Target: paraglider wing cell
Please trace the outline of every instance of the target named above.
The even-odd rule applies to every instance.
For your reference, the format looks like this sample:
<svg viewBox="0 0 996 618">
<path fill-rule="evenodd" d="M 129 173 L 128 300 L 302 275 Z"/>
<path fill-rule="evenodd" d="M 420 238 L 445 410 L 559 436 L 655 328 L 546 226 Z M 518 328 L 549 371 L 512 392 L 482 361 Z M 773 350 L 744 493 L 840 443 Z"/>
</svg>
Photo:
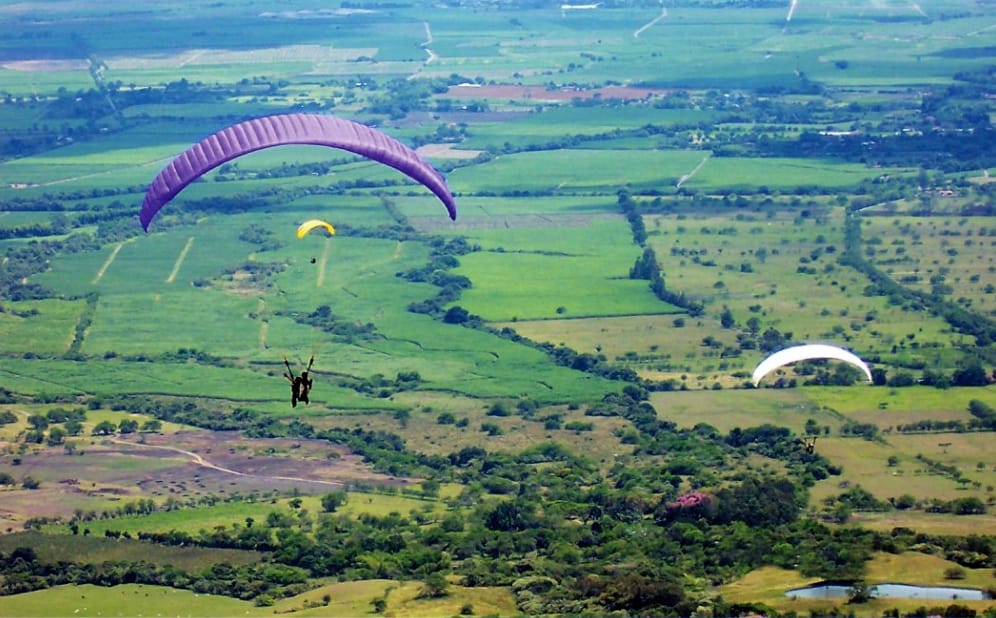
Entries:
<svg viewBox="0 0 996 618">
<path fill-rule="evenodd" d="M 325 221 L 317 219 L 312 219 L 307 221 L 306 221 L 299 226 L 296 233 L 298 239 L 302 239 L 313 230 L 319 228 L 325 229 L 329 235 L 335 235 L 335 228 L 329 223 Z"/>
<path fill-rule="evenodd" d="M 344 150 L 366 157 L 396 169 L 430 189 L 443 203 L 451 219 L 456 219 L 456 207 L 454 199 L 442 175 L 414 150 L 382 132 L 367 126 L 349 120 L 317 114 L 282 114 L 257 118 L 233 125 L 208 136 L 173 159 L 154 179 L 145 195 L 139 220 L 146 231 L 158 211 L 188 185 L 207 172 L 233 159 L 265 148 L 294 144 L 327 146 Z"/>
<path fill-rule="evenodd" d="M 820 359 L 833 359 L 843 361 L 855 366 L 863 371 L 870 383 L 873 379 L 869 366 L 857 356 L 848 350 L 828 344 L 807 344 L 791 347 L 778 351 L 765 358 L 757 365 L 751 377 L 755 388 L 765 376 L 776 369 L 785 365 L 805 360 Z"/>
</svg>

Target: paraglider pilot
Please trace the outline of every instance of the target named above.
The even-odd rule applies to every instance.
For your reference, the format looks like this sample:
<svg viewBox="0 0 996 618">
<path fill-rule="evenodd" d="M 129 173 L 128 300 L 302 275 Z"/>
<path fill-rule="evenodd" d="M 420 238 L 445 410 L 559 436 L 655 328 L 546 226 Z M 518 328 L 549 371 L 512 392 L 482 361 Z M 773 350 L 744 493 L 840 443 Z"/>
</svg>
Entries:
<svg viewBox="0 0 996 618">
<path fill-rule="evenodd" d="M 313 384 L 313 379 L 309 378 L 309 373 L 312 367 L 314 360 L 313 355 L 309 361 L 307 368 L 300 376 L 295 376 L 286 358 L 284 360 L 287 371 L 283 376 L 291 383 L 291 399 L 292 407 L 296 407 L 299 400 L 309 405 L 310 390 Z"/>
</svg>

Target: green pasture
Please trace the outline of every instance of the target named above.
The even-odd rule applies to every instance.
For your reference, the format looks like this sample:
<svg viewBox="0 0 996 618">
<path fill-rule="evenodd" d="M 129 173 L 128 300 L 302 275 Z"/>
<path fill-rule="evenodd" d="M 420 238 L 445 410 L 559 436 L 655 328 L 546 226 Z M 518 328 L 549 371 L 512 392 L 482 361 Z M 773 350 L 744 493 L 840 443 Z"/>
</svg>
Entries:
<svg viewBox="0 0 996 618">
<path fill-rule="evenodd" d="M 200 139 L 222 127 L 215 122 L 205 120 L 195 123 L 157 122 L 109 134 L 102 139 L 78 142 L 36 155 L 4 161 L 0 165 L 0 198 L 35 197 L 60 191 L 74 192 L 129 187 L 143 191 L 168 160 Z M 125 202 L 134 199 L 136 213 L 141 201 L 140 197 L 134 198 L 117 194 L 113 199 Z M 22 189 L 12 189 L 9 185 L 30 185 Z"/>
<path fill-rule="evenodd" d="M 191 363 L 173 364 L 158 362 L 132 362 L 111 359 L 107 360 L 76 361 L 49 359 L 11 359 L 4 360 L 2 371 L 5 377 L 5 386 L 15 391 L 30 394 L 59 393 L 77 393 L 108 394 L 124 392 L 137 393 L 152 393 L 197 396 L 208 394 L 213 397 L 238 401 L 261 400 L 285 400 L 286 381 L 278 375 L 262 380 L 259 373 L 245 369 L 202 366 Z"/>
<path fill-rule="evenodd" d="M 188 590 L 140 584 L 125 584 L 109 587 L 91 585 L 61 586 L 44 590 L 8 596 L 0 610 L 0 616 L 24 616 L 53 617 L 74 615 L 85 616 L 143 615 L 152 614 L 200 617 L 231 616 L 272 616 L 274 612 L 292 616 L 320 616 L 348 618 L 370 613 L 374 598 L 386 596 L 388 600 L 388 611 L 395 616 L 443 617 L 457 615 L 464 605 L 471 604 L 482 615 L 512 615 L 516 612 L 513 594 L 508 588 L 500 588 L 451 586 L 444 599 L 423 599 L 418 597 L 423 583 L 415 581 L 400 584 L 392 580 L 367 580 L 363 581 L 330 583 L 298 595 L 276 601 L 272 607 L 258 607 L 252 602 L 222 596 L 196 593 Z"/>
<path fill-rule="evenodd" d="M 0 313 L 0 351 L 7 354 L 20 354 L 26 351 L 30 351 L 40 355 L 56 355 L 65 353 L 73 339 L 76 324 L 85 305 L 84 301 L 78 300 L 67 301 L 52 299 L 4 303 L 4 311 Z M 4 370 L 4 361 L 0 361 L 0 371 Z"/>
<path fill-rule="evenodd" d="M 37 281 L 68 294 L 99 293 L 93 320 L 84 340 L 83 352 L 93 356 L 159 354 L 191 347 L 214 355 L 277 362 L 282 355 L 305 358 L 313 353 L 321 360 L 320 372 L 345 373 L 363 378 L 376 373 L 388 375 L 414 370 L 437 387 L 490 396 L 523 391 L 589 393 L 593 383 L 586 376 L 552 366 L 546 376 L 531 367 L 544 358 L 540 353 L 490 335 L 440 323 L 407 311 L 408 304 L 430 298 L 436 291 L 429 285 L 407 283 L 395 273 L 425 264 L 426 248 L 419 243 L 340 236 L 325 240 L 313 236 L 301 241 L 289 238 L 304 209 L 207 217 L 194 227 L 140 237 L 93 253 L 58 259 Z M 80 363 L 18 361 L 17 366 L 3 367 L 26 392 L 50 392 L 53 387 L 84 392 L 147 392 L 195 394 L 206 388 L 217 397 L 268 400 L 285 398 L 279 371 L 258 382 L 258 373 L 247 369 L 199 368 L 193 365 L 137 364 L 111 360 L 92 377 Z M 262 225 L 288 237 L 286 245 L 270 253 L 255 253 L 256 261 L 283 261 L 290 266 L 274 278 L 275 288 L 255 289 L 239 278 L 219 279 L 221 271 L 241 264 L 252 248 L 236 237 L 248 225 Z M 338 318 L 376 326 L 376 336 L 341 343 L 313 328 L 292 322 L 293 314 L 307 315 L 320 305 L 330 305 Z M 346 408 L 367 408 L 381 405 L 341 389 L 325 388 L 315 399 Z M 42 317 L 32 316 L 49 349 L 62 350 L 76 322 L 72 314 L 62 317 L 63 331 L 57 340 Z M 438 202 L 420 204 L 444 217 Z M 367 215 L 386 212 L 371 202 Z M 191 286 L 194 280 L 211 280 L 207 287 Z M 197 387 L 185 375 L 202 377 Z"/>
<path fill-rule="evenodd" d="M 899 168 L 876 168 L 859 164 L 807 159 L 771 158 L 711 157 L 697 173 L 685 182 L 682 186 L 692 189 L 712 191 L 722 188 L 733 189 L 737 188 L 754 189 L 765 186 L 771 189 L 782 189 L 801 186 L 818 186 L 824 189 L 837 189 L 856 185 L 861 182 L 885 175 L 897 175 L 912 172 Z"/>
<path fill-rule="evenodd" d="M 499 193 L 539 191 L 555 193 L 596 192 L 614 194 L 616 190 L 623 187 L 660 189 L 674 185 L 680 177 L 696 167 L 704 154 L 699 151 L 664 151 L 598 150 L 587 149 L 583 151 L 559 150 L 501 155 L 486 163 L 454 170 L 448 177 L 449 186 L 457 193 L 475 193 L 488 192 Z"/>
<path fill-rule="evenodd" d="M 821 406 L 833 409 L 848 416 L 860 414 L 874 416 L 875 422 L 884 429 L 887 425 L 900 424 L 907 421 L 901 420 L 908 414 L 927 414 L 957 412 L 967 412 L 970 401 L 975 399 L 996 407 L 996 387 L 957 387 L 942 389 L 924 386 L 914 386 L 905 388 L 893 388 L 877 387 L 868 389 L 834 388 L 807 389 L 808 396 Z"/>
<path fill-rule="evenodd" d="M 592 417 L 585 416 L 583 407 L 575 410 L 559 404 L 540 407 L 533 420 L 527 420 L 516 414 L 505 417 L 490 416 L 486 413 L 496 401 L 501 401 L 510 411 L 519 397 L 542 401 L 543 393 L 524 391 L 515 396 L 481 400 L 441 393 L 410 391 L 393 395 L 392 400 L 405 404 L 411 411 L 403 426 L 400 421 L 387 415 L 379 415 L 362 418 L 339 416 L 330 416 L 315 420 L 316 426 L 352 429 L 358 427 L 381 430 L 404 435 L 409 448 L 416 452 L 444 455 L 458 451 L 462 448 L 480 446 L 486 441 L 488 450 L 513 453 L 547 442 L 555 441 L 598 462 L 611 464 L 615 455 L 632 452 L 632 446 L 622 444 L 618 436 L 632 425 L 620 418 Z M 566 429 L 547 430 L 540 419 L 552 414 L 560 415 L 566 424 L 572 421 L 595 422 L 591 431 L 577 431 Z M 457 421 L 467 419 L 466 426 L 439 423 L 439 415 L 445 412 L 451 413 Z M 493 423 L 501 429 L 501 435 L 489 435 L 480 429 L 483 423 Z"/>
<path fill-rule="evenodd" d="M 280 354 L 275 352 L 270 369 L 253 369 L 238 367 L 216 367 L 192 363 L 132 362 L 117 360 L 92 360 L 85 362 L 46 359 L 30 360 L 17 359 L 5 360 L 0 368 L 5 387 L 25 394 L 49 394 L 86 393 L 102 395 L 121 393 L 142 393 L 211 398 L 230 402 L 252 402 L 253 406 L 272 413 L 287 414 L 288 386 L 280 371 Z M 331 354 L 327 357 L 317 356 L 324 366 L 314 373 L 317 381 L 310 409 L 298 411 L 307 414 L 324 414 L 333 409 L 354 410 L 380 410 L 395 408 L 390 402 L 361 395 L 352 390 L 336 386 L 334 377 L 322 377 L 343 368 L 339 362 L 324 362 L 337 357 Z M 399 359 L 399 371 L 408 366 Z"/>
<path fill-rule="evenodd" d="M 942 347 L 963 343 L 965 338 L 955 333 L 937 317 L 906 311 L 900 306 L 891 305 L 885 296 L 867 297 L 862 293 L 870 282 L 856 271 L 837 265 L 837 257 L 843 249 L 843 228 L 839 210 L 829 209 L 820 217 L 803 219 L 781 216 L 760 220 L 738 220 L 720 216 L 685 217 L 681 216 L 646 217 L 649 245 L 654 247 L 668 288 L 698 297 L 706 303 L 706 315 L 717 319 L 724 306 L 729 308 L 741 330 L 752 317 L 760 321 L 759 333 L 771 327 L 792 335 L 792 342 L 832 341 L 856 351 L 861 355 L 878 355 L 883 359 L 916 357 L 931 361 L 940 350 L 929 347 L 938 344 Z M 745 358 L 761 360 L 759 351 L 746 352 Z"/>
<path fill-rule="evenodd" d="M 819 481 L 811 490 L 811 504 L 818 505 L 823 498 L 840 494 L 849 486 L 859 485 L 881 500 L 909 494 L 921 502 L 932 498 L 948 500 L 971 496 L 978 498 L 985 502 L 991 492 L 987 488 L 996 484 L 996 472 L 993 468 L 988 446 L 991 441 L 991 433 L 941 434 L 894 434 L 886 435 L 883 443 L 856 438 L 827 437 L 818 441 L 817 447 L 821 454 L 843 468 L 842 475 Z M 957 467 L 969 482 L 963 485 L 952 478 L 938 473 L 924 462 L 917 459 L 917 455 L 922 455 L 932 460 Z M 900 462 L 895 466 L 888 466 L 889 456 L 896 456 Z M 996 520 L 990 520 L 990 533 L 996 530 Z M 982 461 L 986 466 L 980 470 L 975 466 Z"/>
<path fill-rule="evenodd" d="M 494 323 L 495 328 L 510 328 L 528 339 L 565 345 L 579 352 L 605 355 L 613 364 L 621 361 L 623 356 L 636 354 L 642 357 L 672 360 L 679 362 L 683 355 L 679 349 L 679 341 L 689 340 L 688 345 L 701 346 L 701 337 L 687 336 L 687 332 L 672 326 L 677 315 L 641 315 L 637 316 L 610 316 L 589 318 L 530 320 Z M 716 325 L 710 322 L 706 328 L 712 333 Z"/>
<path fill-rule="evenodd" d="M 31 97 L 41 93 L 52 93 L 63 87 L 72 92 L 93 88 L 93 80 L 85 69 L 74 70 L 70 69 L 63 70 L 40 71 L 29 69 L 20 69 L 0 68 L 0 81 L 3 85 L 3 91 L 19 97 Z"/>
<path fill-rule="evenodd" d="M 41 38 L 50 47 L 61 44 L 69 49 L 70 33 L 76 33 L 102 58 L 108 61 L 134 54 L 148 54 L 153 59 L 178 48 L 215 50 L 223 59 L 228 54 L 244 49 L 245 36 L 252 36 L 257 50 L 287 47 L 289 40 L 299 45 L 338 42 L 340 47 L 354 47 L 374 30 L 392 24 L 396 27 L 415 20 L 380 11 L 337 15 L 331 22 L 321 19 L 307 19 L 307 12 L 329 7 L 312 2 L 303 2 L 294 6 L 303 13 L 281 13 L 265 3 L 247 2 L 236 5 L 199 6 L 192 13 L 190 5 L 166 2 L 153 13 L 125 11 L 117 7 L 101 7 L 96 11 L 87 9 L 72 15 L 85 15 L 87 20 L 56 19 L 26 23 L 24 29 L 28 38 Z M 424 32 L 412 24 L 411 37 L 421 38 Z M 28 16 L 39 14 L 29 9 L 21 12 Z M 156 38 L 147 36 L 149 32 L 157 32 Z M 62 11 L 60 17 L 66 17 L 68 12 Z"/>
<path fill-rule="evenodd" d="M 414 209 L 406 211 L 413 224 L 420 229 L 424 228 L 431 233 L 467 236 L 470 230 L 482 228 L 523 227 L 557 226 L 573 218 L 594 217 L 621 217 L 615 196 L 569 196 L 563 195 L 545 196 L 541 199 L 530 197 L 487 197 L 472 195 L 457 195 L 458 219 L 452 223 L 427 214 L 424 209 L 420 209 L 421 216 L 416 219 Z"/>
<path fill-rule="evenodd" d="M 50 213 L 43 212 L 23 211 L 4 211 L 0 213 L 0 229 L 14 229 L 21 227 L 32 225 L 48 223 L 51 217 Z"/>
<path fill-rule="evenodd" d="M 422 513 L 436 517 L 442 517 L 448 509 L 444 503 L 440 501 L 419 499 L 402 495 L 395 495 L 371 493 L 349 492 L 346 503 L 335 512 L 356 517 L 365 514 L 383 517 L 395 512 L 407 516 L 413 513 Z M 311 498 L 312 503 L 309 509 L 313 512 L 321 512 L 320 498 Z"/>
<path fill-rule="evenodd" d="M 70 187 L 75 190 L 135 187 L 142 190 L 171 158 L 202 138 L 233 123 L 233 120 L 218 120 L 205 117 L 203 113 L 193 120 L 182 123 L 169 120 L 161 120 L 110 134 L 104 139 L 76 143 L 39 155 L 6 161 L 0 164 L 0 196 L 33 196 Z M 254 153 L 240 159 L 231 166 L 250 174 L 285 164 L 304 164 L 331 161 L 338 162 L 331 173 L 323 178 L 308 176 L 221 182 L 218 172 L 208 173 L 202 182 L 195 183 L 182 192 L 177 200 L 204 199 L 212 196 L 239 194 L 262 188 L 288 188 L 362 179 L 391 181 L 414 190 L 416 185 L 399 172 L 367 160 L 358 159 L 341 150 L 311 146 L 287 146 Z M 265 110 L 244 104 L 244 116 L 261 115 Z M 119 200 L 128 201 L 126 197 L 118 196 Z"/>
<path fill-rule="evenodd" d="M 217 103 L 149 103 L 132 105 L 121 111 L 126 118 L 156 118 L 181 116 L 187 119 L 202 118 L 209 123 L 214 123 L 218 125 L 218 129 L 223 128 L 225 121 L 221 121 L 216 118 L 219 111 Z M 231 96 L 228 103 L 242 116 L 259 116 L 274 113 L 274 106 L 261 101 L 243 101 Z"/>
<path fill-rule="evenodd" d="M 957 388 L 943 391 L 925 387 L 897 389 L 859 385 L 852 387 L 803 387 L 792 389 L 779 389 L 666 392 L 652 393 L 650 400 L 661 417 L 686 428 L 705 422 L 723 432 L 766 424 L 787 427 L 800 436 L 811 418 L 821 428 L 827 427 L 834 437 L 845 422 L 874 423 L 883 431 L 884 442 L 872 442 L 856 438 L 826 438 L 820 441 L 820 452 L 844 467 L 844 477 L 832 477 L 819 483 L 814 491 L 822 496 L 833 492 L 842 479 L 861 484 L 881 498 L 896 497 L 892 494 L 879 495 L 878 491 L 895 491 L 897 474 L 904 470 L 903 482 L 915 482 L 923 497 L 945 494 L 957 497 L 963 494 L 954 480 L 913 473 L 923 466 L 914 459 L 918 453 L 960 467 L 968 478 L 980 481 L 983 487 L 996 482 L 990 461 L 985 471 L 975 469 L 979 461 L 989 461 L 982 447 L 990 437 L 989 433 L 947 433 L 901 434 L 894 431 L 895 426 L 926 418 L 942 420 L 953 417 L 968 420 L 967 402 L 976 398 L 996 406 L 991 388 Z M 887 467 L 889 455 L 898 456 L 902 464 L 895 468 Z M 950 447 L 937 447 L 944 442 L 952 443 Z"/>
<path fill-rule="evenodd" d="M 996 218 L 988 217 L 957 218 L 953 217 L 869 217 L 863 220 L 863 238 L 866 243 L 875 242 L 872 260 L 882 271 L 908 287 L 929 293 L 933 287 L 931 279 L 938 278 L 949 288 L 948 298 L 979 313 L 991 315 L 996 308 L 996 294 L 992 290 L 992 274 L 996 266 L 994 251 L 996 241 L 985 233 L 989 230 L 996 230 Z"/>
<path fill-rule="evenodd" d="M 618 316 L 571 319 L 524 320 L 493 324 L 498 328 L 508 328 L 533 341 L 561 344 L 580 352 L 604 355 L 612 365 L 628 367 L 649 380 L 674 380 L 690 388 L 712 388 L 714 384 L 731 387 L 744 385 L 745 379 L 731 377 L 732 373 L 739 371 L 750 372 L 757 361 L 751 355 L 721 358 L 721 349 L 707 347 L 702 342 L 708 337 L 725 347 L 736 347 L 736 340 L 734 331 L 721 329 L 718 320 L 703 317 L 691 318 L 682 314 L 661 314 L 656 315 Z M 685 321 L 683 326 L 674 326 L 677 319 Z"/>
<path fill-rule="evenodd" d="M 460 144 L 461 148 L 474 149 L 500 148 L 507 144 L 518 146 L 561 140 L 567 136 L 590 136 L 637 129 L 650 125 L 663 126 L 682 124 L 709 123 L 718 116 L 715 112 L 684 109 L 658 109 L 643 103 L 630 103 L 607 107 L 593 107 L 562 105 L 553 105 L 508 121 L 492 123 L 475 123 L 469 130 L 470 136 Z M 633 148 L 641 145 L 646 151 L 654 138 L 650 135 L 634 139 Z M 584 147 L 584 141 L 573 147 Z M 454 102 L 462 101 L 464 97 L 455 98 Z"/>
<path fill-rule="evenodd" d="M 38 617 L 85 616 L 152 615 L 201 616 L 205 617 L 224 616 L 272 616 L 273 608 L 254 607 L 253 602 L 215 595 L 201 594 L 186 590 L 139 584 L 124 584 L 119 586 L 107 587 L 85 584 L 63 586 L 5 597 L 4 602 L 0 607 L 0 615 L 14 617 L 32 616 Z"/>
<path fill-rule="evenodd" d="M 25 106 L 0 103 L 0 129 L 7 131 L 23 131 L 35 124 L 42 124 L 44 121 L 44 111 L 40 105 Z M 6 70 L 0 69 L 0 75 L 13 72 Z"/>
<path fill-rule="evenodd" d="M 426 284 L 411 284 L 394 274 L 425 262 L 425 247 L 417 243 L 399 243 L 387 240 L 338 237 L 331 241 L 330 268 L 317 292 L 312 275 L 300 276 L 301 272 L 314 272 L 308 260 L 293 261 L 292 267 L 277 277 L 277 283 L 284 292 L 281 300 L 309 311 L 320 303 L 329 304 L 336 315 L 362 324 L 373 323 L 379 336 L 355 339 L 345 350 L 343 344 L 325 344 L 322 357 L 334 359 L 335 367 L 331 371 L 365 377 L 377 372 L 390 377 L 401 371 L 418 371 L 429 387 L 485 396 L 534 391 L 538 397 L 576 396 L 593 388 L 608 387 L 608 383 L 583 374 L 546 364 L 544 355 L 537 351 L 482 332 L 440 322 L 407 310 L 408 304 L 430 298 L 436 291 Z M 280 349 L 281 345 L 273 340 L 273 348 Z"/>
<path fill-rule="evenodd" d="M 803 434 L 806 421 L 813 417 L 821 426 L 828 425 L 836 429 L 845 420 L 842 416 L 822 409 L 809 398 L 809 392 L 815 388 L 799 388 L 768 391 L 751 390 L 681 391 L 652 393 L 649 400 L 661 418 L 675 423 L 681 427 L 690 428 L 702 423 L 708 424 L 725 433 L 737 427 L 744 429 L 769 424 L 788 428 L 798 435 Z"/>
<path fill-rule="evenodd" d="M 458 303 L 472 313 L 490 321 L 514 321 L 521 319 L 554 318 L 558 316 L 590 317 L 600 315 L 624 315 L 674 312 L 674 308 L 654 297 L 644 281 L 617 278 L 620 271 L 601 261 L 601 257 L 556 257 L 544 255 L 479 253 L 464 258 L 459 272 L 469 277 L 478 286 L 464 293 Z M 523 278 L 523 272 L 545 272 L 543 279 Z M 558 287 L 550 287 L 554 281 Z"/>
<path fill-rule="evenodd" d="M 105 531 L 127 532 L 134 536 L 141 532 L 168 532 L 172 530 L 192 534 L 219 528 L 245 527 L 247 519 L 252 519 L 256 525 L 263 525 L 270 512 L 278 512 L 296 516 L 297 511 L 288 505 L 290 498 L 275 498 L 269 500 L 224 502 L 213 505 L 167 511 L 159 511 L 145 515 L 120 517 L 112 519 L 97 519 L 85 522 L 80 527 L 90 529 L 90 538 L 103 538 Z M 414 512 L 440 516 L 448 509 L 443 502 L 426 500 L 400 495 L 348 492 L 347 502 L 335 512 L 355 517 L 366 514 L 382 517 L 394 512 L 407 516 Z M 319 495 L 300 497 L 302 510 L 306 510 L 314 518 L 323 512 Z M 66 525 L 47 525 L 42 530 L 48 535 L 65 535 Z"/>
<path fill-rule="evenodd" d="M 599 220 L 574 229 L 575 234 L 565 235 L 563 228 L 517 228 L 513 230 L 480 230 L 468 234 L 468 238 L 494 249 L 461 256 L 461 266 L 455 271 L 470 278 L 474 285 L 463 293 L 457 304 L 489 321 L 565 317 L 589 317 L 595 315 L 623 315 L 674 312 L 674 308 L 653 296 L 646 281 L 629 279 L 628 270 L 639 256 L 637 248 L 632 245 L 628 225 L 621 220 Z M 543 277 L 522 277 L 524 272 L 543 272 Z"/>
<path fill-rule="evenodd" d="M 245 526 L 246 519 L 250 518 L 262 525 L 269 513 L 274 511 L 291 513 L 284 498 L 273 503 L 269 501 L 251 502 L 229 502 L 194 508 L 187 508 L 171 511 L 160 511 L 140 516 L 131 516 L 112 519 L 98 519 L 81 523 L 81 527 L 90 530 L 90 536 L 103 537 L 106 530 L 130 533 L 134 537 L 140 532 L 168 532 L 173 530 L 190 534 L 196 534 L 202 531 L 209 532 L 217 527 L 230 528 L 234 525 Z M 42 529 L 47 534 L 65 534 L 66 525 L 51 525 Z"/>
<path fill-rule="evenodd" d="M 264 215 L 274 224 L 272 228 L 275 232 L 286 224 L 285 233 L 281 234 L 291 243 L 297 225 L 307 219 L 318 218 L 332 223 L 340 237 L 333 240 L 341 240 L 342 234 L 338 229 L 344 225 L 354 227 L 373 227 L 381 225 L 390 225 L 393 221 L 382 200 L 377 196 L 358 193 L 346 195 L 312 195 L 299 197 L 267 211 Z M 437 200 L 436 204 L 426 204 L 417 210 L 424 215 L 438 215 L 447 216 Z M 312 234 L 303 246 L 314 252 L 320 244 L 318 240 L 320 236 Z M 413 197 L 403 202 L 415 201 Z M 335 267 L 334 261 L 328 266 Z M 396 197 L 389 200 L 398 201 Z"/>
<path fill-rule="evenodd" d="M 933 513 L 920 510 L 907 509 L 882 512 L 861 512 L 853 514 L 848 523 L 872 530 L 889 533 L 896 528 L 906 528 L 929 534 L 963 536 L 996 529 L 996 522 L 992 513 L 980 515 L 959 515 L 947 513 Z"/>
<path fill-rule="evenodd" d="M 364 615 L 371 611 L 373 599 L 389 594 L 388 590 L 398 585 L 392 580 L 362 580 L 357 581 L 328 583 L 295 596 L 279 600 L 274 603 L 275 611 L 296 616 L 327 616 L 331 618 L 347 618 Z M 325 606 L 325 596 L 332 598 Z"/>
<path fill-rule="evenodd" d="M 478 397 L 496 397 L 525 394 L 538 401 L 547 402 L 581 401 L 593 396 L 597 397 L 617 387 L 612 381 L 552 364 L 545 354 L 530 347 L 513 343 L 493 335 L 454 325 L 443 324 L 425 318 L 415 326 L 419 340 L 413 342 L 402 340 L 369 345 L 370 349 L 387 353 L 394 358 L 382 357 L 391 364 L 378 366 L 382 370 L 390 367 L 408 371 L 415 369 L 423 376 L 434 378 L 425 388 L 460 393 Z M 390 377 L 394 372 L 382 371 Z"/>
<path fill-rule="evenodd" d="M 129 539 L 110 539 L 95 535 L 74 535 L 31 532 L 0 535 L 0 552 L 8 553 L 19 547 L 29 547 L 35 551 L 39 559 L 46 561 L 56 561 L 60 560 L 96 564 L 107 561 L 130 560 L 139 560 L 158 565 L 172 564 L 180 569 L 201 570 L 219 562 L 227 562 L 235 566 L 256 563 L 263 555 L 257 551 L 217 548 L 187 547 L 156 545 Z"/>
<path fill-rule="evenodd" d="M 508 587 L 474 587 L 450 586 L 447 597 L 432 599 L 421 598 L 422 582 L 406 582 L 386 594 L 388 603 L 386 611 L 396 616 L 409 618 L 454 616 L 460 613 L 465 606 L 470 605 L 476 615 L 510 616 L 519 613 L 514 594 Z"/>
</svg>

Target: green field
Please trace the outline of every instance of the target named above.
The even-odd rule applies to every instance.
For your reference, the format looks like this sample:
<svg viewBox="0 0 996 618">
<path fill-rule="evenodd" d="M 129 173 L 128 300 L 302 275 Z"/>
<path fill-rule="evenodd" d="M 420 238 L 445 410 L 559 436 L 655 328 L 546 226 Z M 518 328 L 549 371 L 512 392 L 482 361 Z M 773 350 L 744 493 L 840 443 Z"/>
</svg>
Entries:
<svg viewBox="0 0 996 618">
<path fill-rule="evenodd" d="M 463 294 L 460 303 L 471 312 L 491 321 L 564 317 L 584 317 L 673 312 L 674 308 L 654 298 L 644 282 L 628 279 L 628 271 L 639 255 L 628 241 L 629 231 L 624 220 L 593 221 L 575 227 L 567 243 L 562 228 L 517 228 L 515 233 L 478 231 L 467 234 L 467 238 L 487 250 L 463 257 L 458 272 L 475 281 L 475 286 Z M 522 277 L 522 272 L 543 272 L 544 276 L 531 279 Z"/>
<path fill-rule="evenodd" d="M 179 568 L 196 571 L 221 561 L 237 566 L 252 564 L 262 557 L 261 553 L 252 551 L 224 549 L 208 549 L 193 547 L 158 547 L 150 552 L 147 544 L 138 541 L 125 539 L 109 539 L 93 536 L 77 537 L 67 544 L 65 537 L 29 532 L 0 536 L 0 550 L 9 552 L 18 547 L 30 547 L 41 558 L 51 560 L 77 561 L 82 563 L 99 564 L 106 561 L 131 560 L 140 559 L 160 566 L 171 564 Z"/>
</svg>

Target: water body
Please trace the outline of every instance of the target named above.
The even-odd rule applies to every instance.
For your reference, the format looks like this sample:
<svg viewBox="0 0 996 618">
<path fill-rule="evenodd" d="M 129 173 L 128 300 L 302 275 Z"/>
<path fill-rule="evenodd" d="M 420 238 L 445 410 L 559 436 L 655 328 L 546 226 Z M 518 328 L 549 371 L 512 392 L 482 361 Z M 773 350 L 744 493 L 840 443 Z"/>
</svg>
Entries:
<svg viewBox="0 0 996 618">
<path fill-rule="evenodd" d="M 934 600 L 981 600 L 986 598 L 981 590 L 969 588 L 920 586 L 904 584 L 887 583 L 870 586 L 870 590 L 873 596 L 881 598 L 927 599 Z M 850 587 L 845 585 L 827 584 L 787 591 L 785 596 L 809 599 L 832 599 L 848 597 Z"/>
</svg>

